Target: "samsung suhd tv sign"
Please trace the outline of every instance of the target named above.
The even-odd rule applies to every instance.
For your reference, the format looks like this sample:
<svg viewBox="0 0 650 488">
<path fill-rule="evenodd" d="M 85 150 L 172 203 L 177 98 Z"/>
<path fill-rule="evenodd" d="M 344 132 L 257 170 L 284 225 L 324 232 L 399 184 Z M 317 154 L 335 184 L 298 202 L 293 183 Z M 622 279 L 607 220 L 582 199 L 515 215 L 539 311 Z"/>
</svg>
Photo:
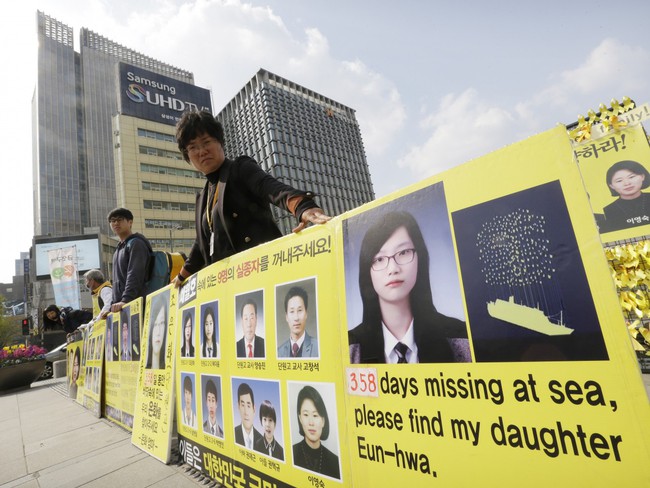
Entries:
<svg viewBox="0 0 650 488">
<path fill-rule="evenodd" d="M 187 110 L 206 110 L 212 113 L 210 94 L 209 90 L 124 63 L 119 63 L 119 89 L 120 109 L 122 114 L 171 125 L 175 125 L 183 112 Z"/>
</svg>

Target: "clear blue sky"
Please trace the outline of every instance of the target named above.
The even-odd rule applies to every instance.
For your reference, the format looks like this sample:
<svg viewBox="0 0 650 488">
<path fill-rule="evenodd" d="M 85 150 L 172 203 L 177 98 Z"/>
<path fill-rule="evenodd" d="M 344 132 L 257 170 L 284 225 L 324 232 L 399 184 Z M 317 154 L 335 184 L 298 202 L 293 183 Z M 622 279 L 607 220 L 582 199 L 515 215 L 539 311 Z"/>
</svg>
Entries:
<svg viewBox="0 0 650 488">
<path fill-rule="evenodd" d="M 611 2 L 550 0 L 545 2 L 460 0 L 403 1 L 279 0 L 179 0 L 127 2 L 123 0 L 21 0 L 0 21 L 3 73 L 0 79 L 4 111 L 0 141 L 4 150 L 2 206 L 8 219 L 0 254 L 0 282 L 10 282 L 18 254 L 29 249 L 33 232 L 32 207 L 31 101 L 35 85 L 37 8 L 74 28 L 75 45 L 82 26 L 130 48 L 195 73 L 196 84 L 210 88 L 218 112 L 261 66 L 356 109 L 376 192 L 379 197 L 446 169 L 562 123 L 567 123 L 612 98 L 632 97 L 638 102 L 650 102 L 650 45 L 647 32 L 650 4 L 645 0 Z"/>
</svg>

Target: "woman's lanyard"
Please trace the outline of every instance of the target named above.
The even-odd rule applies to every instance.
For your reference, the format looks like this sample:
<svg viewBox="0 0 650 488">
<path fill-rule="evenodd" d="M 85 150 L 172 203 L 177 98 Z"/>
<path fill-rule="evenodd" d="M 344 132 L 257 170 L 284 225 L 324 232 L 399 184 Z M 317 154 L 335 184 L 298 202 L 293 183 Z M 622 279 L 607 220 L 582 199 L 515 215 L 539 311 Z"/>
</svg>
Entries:
<svg viewBox="0 0 650 488">
<path fill-rule="evenodd" d="M 210 237 L 209 241 L 210 245 L 210 257 L 214 254 L 215 235 L 214 230 L 212 223 L 212 218 L 211 214 L 214 207 L 217 201 L 219 190 L 219 186 L 215 183 L 215 189 L 211 205 L 208 198 L 208 204 L 206 207 L 206 219 L 210 233 Z"/>
</svg>

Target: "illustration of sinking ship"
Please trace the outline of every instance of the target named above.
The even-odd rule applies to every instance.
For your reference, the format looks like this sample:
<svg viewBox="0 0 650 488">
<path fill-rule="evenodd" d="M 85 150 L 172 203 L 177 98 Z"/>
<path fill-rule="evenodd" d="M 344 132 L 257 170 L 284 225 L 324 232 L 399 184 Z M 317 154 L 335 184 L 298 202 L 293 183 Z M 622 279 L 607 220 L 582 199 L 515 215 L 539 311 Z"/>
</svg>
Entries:
<svg viewBox="0 0 650 488">
<path fill-rule="evenodd" d="M 564 325 L 561 317 L 558 323 L 554 323 L 546 316 L 542 310 L 515 303 L 513 296 L 510 296 L 508 301 L 498 299 L 487 303 L 487 309 L 490 316 L 536 332 L 550 336 L 570 335 L 574 330 Z"/>
</svg>

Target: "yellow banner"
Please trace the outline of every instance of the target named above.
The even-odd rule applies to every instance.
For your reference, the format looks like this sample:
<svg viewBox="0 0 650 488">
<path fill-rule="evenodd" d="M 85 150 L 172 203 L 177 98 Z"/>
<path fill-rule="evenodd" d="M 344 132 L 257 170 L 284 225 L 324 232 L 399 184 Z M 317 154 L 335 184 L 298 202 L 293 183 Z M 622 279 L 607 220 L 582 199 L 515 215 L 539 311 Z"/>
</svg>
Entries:
<svg viewBox="0 0 650 488">
<path fill-rule="evenodd" d="M 104 344 L 105 322 L 101 321 L 94 324 L 91 330 L 85 329 L 83 332 L 83 348 L 82 369 L 83 385 L 80 389 L 77 395 L 77 399 L 84 407 L 93 412 L 96 417 L 100 418 L 102 413 L 101 402 L 101 393 L 103 373 L 103 360 Z"/>
<path fill-rule="evenodd" d="M 106 321 L 108 331 L 106 336 L 111 339 L 106 345 L 105 404 L 105 416 L 128 430 L 132 430 L 133 425 L 138 367 L 141 355 L 141 317 L 142 299 L 138 298 L 127 305 L 119 312 L 109 314 Z"/>
<path fill-rule="evenodd" d="M 176 313 L 177 290 L 170 285 L 146 296 L 146 311 L 142 335 L 140 359 L 138 369 L 132 439 L 133 444 L 165 463 L 169 462 L 171 451 L 171 443 L 173 431 L 173 403 L 175 356 Z"/>
<path fill-rule="evenodd" d="M 572 148 L 562 128 L 557 128 L 456 168 L 344 215 L 342 225 L 339 300 L 343 316 L 342 343 L 348 346 L 346 382 L 351 479 L 345 479 L 347 486 L 464 486 L 470 483 L 486 486 L 546 486 L 553 484 L 584 486 L 644 486 L 650 481 L 647 471 L 637 469 L 649 456 L 648 401 L 622 316 Z M 628 151 L 648 143 L 631 137 L 624 139 Z"/>
<path fill-rule="evenodd" d="M 85 370 L 84 341 L 80 340 L 68 344 L 66 348 L 67 364 L 67 375 L 68 393 L 69 397 L 79 403 L 82 403 L 82 392 L 85 382 Z"/>
<path fill-rule="evenodd" d="M 340 339 L 335 331 L 341 321 L 337 301 L 336 263 L 330 227 L 319 227 L 257 248 L 211 266 L 189 279 L 179 293 L 178 331 L 177 412 L 180 450 L 185 462 L 227 486 L 311 486 L 344 485 L 351 478 L 345 448 L 346 426 Z M 307 437 L 318 437 L 319 447 L 315 456 L 306 442 Z M 316 415 L 316 406 L 324 417 Z"/>
</svg>

